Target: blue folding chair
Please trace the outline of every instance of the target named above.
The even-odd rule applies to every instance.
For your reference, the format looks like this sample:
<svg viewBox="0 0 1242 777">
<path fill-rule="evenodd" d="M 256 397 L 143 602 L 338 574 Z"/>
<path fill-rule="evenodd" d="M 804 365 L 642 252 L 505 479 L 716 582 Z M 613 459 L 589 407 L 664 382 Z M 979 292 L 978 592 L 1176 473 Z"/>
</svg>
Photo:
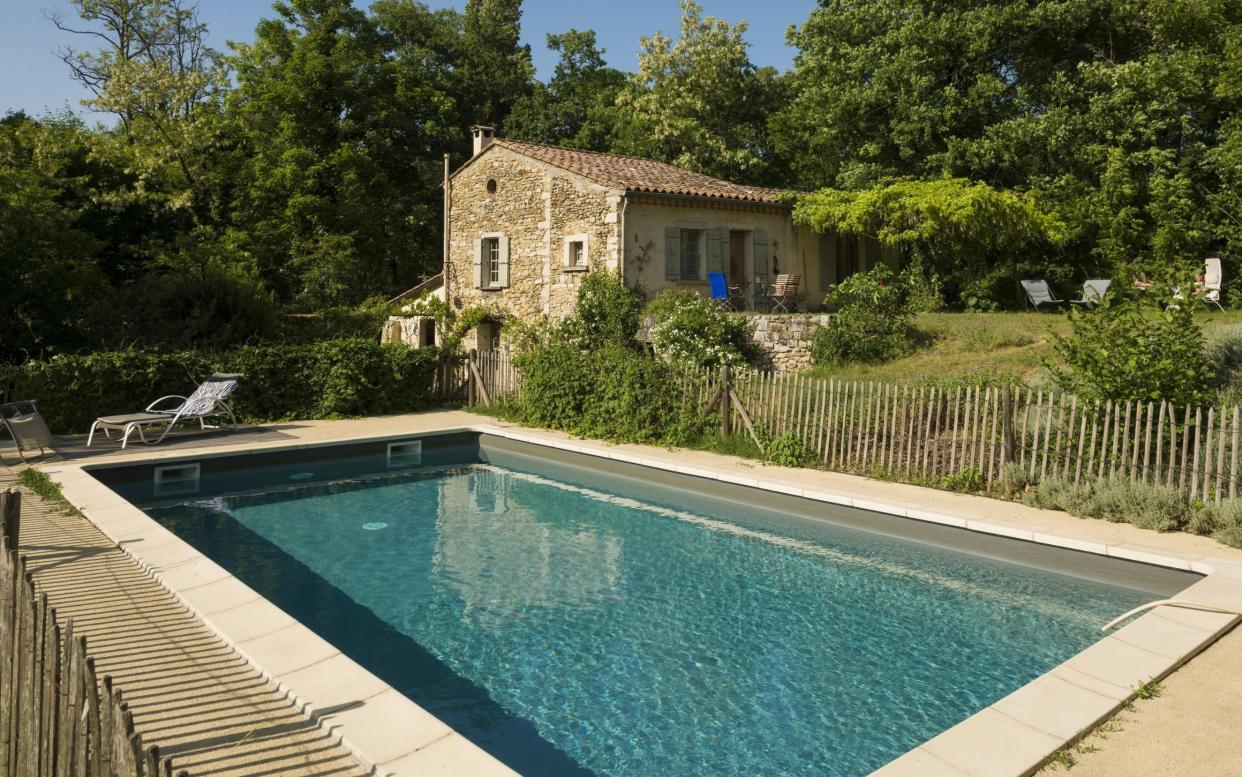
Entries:
<svg viewBox="0 0 1242 777">
<path fill-rule="evenodd" d="M 719 301 L 726 307 L 730 307 L 730 301 L 727 283 L 725 276 L 723 272 L 708 272 L 707 275 L 709 281 L 711 294 L 712 299 Z"/>
</svg>

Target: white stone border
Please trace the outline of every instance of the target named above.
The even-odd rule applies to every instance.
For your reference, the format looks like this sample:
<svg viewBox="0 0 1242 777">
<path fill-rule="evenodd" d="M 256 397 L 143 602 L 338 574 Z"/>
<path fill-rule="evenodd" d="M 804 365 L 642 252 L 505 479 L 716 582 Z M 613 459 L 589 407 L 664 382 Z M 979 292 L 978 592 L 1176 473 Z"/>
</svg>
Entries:
<svg viewBox="0 0 1242 777">
<path fill-rule="evenodd" d="M 1242 563 L 1222 558 L 1188 555 L 1040 530 L 1023 524 L 966 519 L 945 513 L 856 498 L 828 490 L 801 487 L 784 481 L 677 463 L 674 453 L 639 455 L 606 444 L 566 439 L 530 430 L 485 424 L 433 423 L 431 427 L 381 435 L 349 434 L 313 442 L 278 441 L 256 446 L 227 446 L 201 451 L 170 450 L 112 457 L 105 463 L 41 467 L 57 477 L 65 497 L 220 636 L 282 689 L 377 774 L 400 775 L 436 772 L 488 775 L 514 772 L 366 670 L 92 477 L 87 470 L 125 464 L 208 458 L 462 432 L 476 432 L 573 452 L 918 520 L 1207 575 L 1179 594 L 1180 599 L 1242 610 Z M 1051 755 L 1118 711 L 1144 682 L 1164 677 L 1234 626 L 1239 616 L 1161 606 L 1117 630 L 1045 674 L 878 770 L 885 776 L 951 777 L 1029 775 L 1048 761 Z"/>
</svg>

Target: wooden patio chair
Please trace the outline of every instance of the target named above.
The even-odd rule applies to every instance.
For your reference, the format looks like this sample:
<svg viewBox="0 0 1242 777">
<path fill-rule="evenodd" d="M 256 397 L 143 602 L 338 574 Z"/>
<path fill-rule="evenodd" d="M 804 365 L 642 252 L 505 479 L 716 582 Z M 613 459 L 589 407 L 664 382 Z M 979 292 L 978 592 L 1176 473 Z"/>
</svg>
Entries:
<svg viewBox="0 0 1242 777">
<path fill-rule="evenodd" d="M 770 305 L 770 312 L 775 313 L 780 312 L 791 313 L 796 306 L 796 301 L 801 274 L 779 274 L 769 288 L 767 294 Z"/>
</svg>

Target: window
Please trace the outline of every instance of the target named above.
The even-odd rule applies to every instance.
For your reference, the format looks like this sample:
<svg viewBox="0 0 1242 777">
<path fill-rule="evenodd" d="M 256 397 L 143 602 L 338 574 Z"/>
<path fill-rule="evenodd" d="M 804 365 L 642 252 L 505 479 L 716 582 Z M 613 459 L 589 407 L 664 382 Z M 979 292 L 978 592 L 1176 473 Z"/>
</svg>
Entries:
<svg viewBox="0 0 1242 777">
<path fill-rule="evenodd" d="M 495 194 L 497 190 L 497 183 L 495 179 L 489 179 L 486 184 L 486 190 L 488 194 Z"/>
<path fill-rule="evenodd" d="M 499 286 L 500 281 L 500 239 L 496 237 L 488 237 L 482 239 L 482 257 L 487 287 Z"/>
<path fill-rule="evenodd" d="M 701 277 L 699 273 L 700 261 L 700 244 L 703 230 L 695 229 L 681 229 L 680 244 L 681 248 L 680 277 L 684 280 L 697 280 Z"/>
<path fill-rule="evenodd" d="M 588 265 L 588 234 L 574 234 L 564 236 L 563 270 L 570 271 L 586 270 Z"/>
</svg>

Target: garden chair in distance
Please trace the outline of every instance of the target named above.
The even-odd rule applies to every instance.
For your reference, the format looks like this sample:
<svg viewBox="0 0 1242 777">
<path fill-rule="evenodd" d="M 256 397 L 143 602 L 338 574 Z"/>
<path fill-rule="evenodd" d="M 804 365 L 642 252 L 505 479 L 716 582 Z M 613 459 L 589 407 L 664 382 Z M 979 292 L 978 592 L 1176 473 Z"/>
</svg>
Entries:
<svg viewBox="0 0 1242 777">
<path fill-rule="evenodd" d="M 110 429 L 122 430 L 121 447 L 125 448 L 131 434 L 136 431 L 141 441 L 148 444 L 160 444 L 177 423 L 184 421 L 198 421 L 201 428 L 209 428 L 205 419 L 226 414 L 235 430 L 237 423 L 234 413 L 225 401 L 236 390 L 242 375 L 230 373 L 215 373 L 207 379 L 188 397 L 177 395 L 168 395 L 155 400 L 143 412 L 120 415 L 100 417 L 92 425 L 87 443 L 88 448 L 97 429 L 102 429 L 107 437 Z M 145 439 L 144 426 L 164 426 L 159 438 L 152 442 Z M 169 400 L 181 400 L 177 406 L 157 409 L 158 405 Z"/>
<path fill-rule="evenodd" d="M 15 443 L 18 455 L 23 463 L 28 461 L 26 454 L 38 447 L 41 456 L 53 449 L 53 438 L 34 400 L 22 400 L 0 404 L 0 425 L 9 432 Z"/>
<path fill-rule="evenodd" d="M 1201 286 L 1204 302 L 1217 305 L 1218 309 L 1224 310 L 1221 301 L 1221 293 L 1223 282 L 1223 277 L 1221 261 L 1218 257 L 1210 257 L 1205 260 L 1205 269 Z"/>
<path fill-rule="evenodd" d="M 1097 304 L 1102 301 L 1104 297 L 1107 293 L 1111 284 L 1111 280 L 1105 279 L 1092 279 L 1084 282 L 1080 299 L 1070 300 L 1071 304 Z"/>
<path fill-rule="evenodd" d="M 778 274 L 775 281 L 769 288 L 767 295 L 771 305 L 770 312 L 774 313 L 781 312 L 790 313 L 796 305 L 796 300 L 800 278 L 800 274 Z"/>
<path fill-rule="evenodd" d="M 723 272 L 708 272 L 707 275 L 710 287 L 711 298 L 721 303 L 721 305 L 727 309 L 732 309 L 731 304 L 727 281 Z"/>
<path fill-rule="evenodd" d="M 1034 309 L 1039 310 L 1041 306 L 1046 305 L 1055 306 L 1064 304 L 1065 301 L 1055 297 L 1046 281 L 1042 279 L 1024 279 L 1020 281 L 1028 302 Z"/>
</svg>

